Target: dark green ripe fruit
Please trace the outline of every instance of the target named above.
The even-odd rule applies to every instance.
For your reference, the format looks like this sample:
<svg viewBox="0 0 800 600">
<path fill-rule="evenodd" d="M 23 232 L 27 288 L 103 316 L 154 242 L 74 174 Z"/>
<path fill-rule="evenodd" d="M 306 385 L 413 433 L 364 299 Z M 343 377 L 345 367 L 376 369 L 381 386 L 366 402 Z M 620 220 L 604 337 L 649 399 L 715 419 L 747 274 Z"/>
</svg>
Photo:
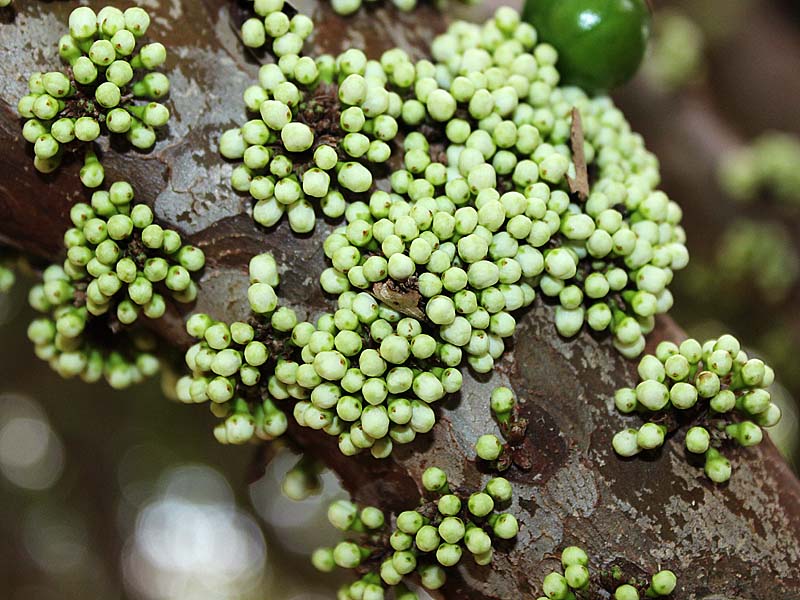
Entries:
<svg viewBox="0 0 800 600">
<path fill-rule="evenodd" d="M 564 83 L 579 86 L 590 92 L 596 92 L 609 90 L 629 80 L 637 70 L 644 55 L 650 30 L 650 11 L 646 0 L 526 0 L 522 17 L 537 29 L 540 40 L 553 45 L 559 53 L 558 67 Z"/>
</svg>

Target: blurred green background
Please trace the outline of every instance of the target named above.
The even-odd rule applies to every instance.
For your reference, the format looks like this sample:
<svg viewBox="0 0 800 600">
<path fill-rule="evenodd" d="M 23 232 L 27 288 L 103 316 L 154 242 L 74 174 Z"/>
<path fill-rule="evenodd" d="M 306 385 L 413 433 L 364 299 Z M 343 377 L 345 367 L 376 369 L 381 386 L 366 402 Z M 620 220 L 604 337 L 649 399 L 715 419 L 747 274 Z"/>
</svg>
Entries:
<svg viewBox="0 0 800 600">
<path fill-rule="evenodd" d="M 328 501 L 344 495 L 332 474 L 324 473 L 321 496 L 294 503 L 280 494 L 281 478 L 297 459 L 288 449 L 280 452 L 259 482 L 247 484 L 254 448 L 218 446 L 211 434 L 214 418 L 200 407 L 188 407 L 165 399 L 157 381 L 124 392 L 62 380 L 36 359 L 24 333 L 33 312 L 25 304 L 27 281 L 21 275 L 10 295 L 0 295 L 0 550 L 0 591 L 9 600 L 58 600 L 98 598 L 174 599 L 313 600 L 330 597 L 334 579 L 317 575 L 307 561 L 313 548 L 336 539 L 324 516 Z M 775 366 L 780 380 L 774 391 L 784 410 L 784 421 L 770 433 L 785 455 L 797 466 L 800 377 L 795 348 L 800 347 L 800 204 L 800 92 L 800 4 L 795 0 L 695 0 L 656 2 L 655 35 L 648 60 L 637 80 L 618 94 L 622 106 L 662 160 L 665 189 L 683 206 L 693 262 L 672 284 L 677 300 L 673 315 L 693 336 L 706 337 L 733 330 L 749 349 Z M 693 114 L 698 130 L 691 134 Z"/>
</svg>

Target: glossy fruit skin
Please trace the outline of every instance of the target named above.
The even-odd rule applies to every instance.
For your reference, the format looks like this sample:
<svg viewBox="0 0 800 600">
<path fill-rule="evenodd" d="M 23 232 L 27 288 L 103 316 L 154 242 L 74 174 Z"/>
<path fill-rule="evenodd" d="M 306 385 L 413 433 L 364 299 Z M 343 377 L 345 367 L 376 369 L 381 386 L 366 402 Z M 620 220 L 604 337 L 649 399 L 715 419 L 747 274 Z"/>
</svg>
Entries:
<svg viewBox="0 0 800 600">
<path fill-rule="evenodd" d="M 600 92 L 609 90 L 627 81 L 635 74 L 644 56 L 650 31 L 651 12 L 645 0 L 526 0 L 522 17 L 537 29 L 540 40 L 553 45 L 559 53 L 558 67 L 564 83 L 579 86 L 590 92 Z"/>
</svg>

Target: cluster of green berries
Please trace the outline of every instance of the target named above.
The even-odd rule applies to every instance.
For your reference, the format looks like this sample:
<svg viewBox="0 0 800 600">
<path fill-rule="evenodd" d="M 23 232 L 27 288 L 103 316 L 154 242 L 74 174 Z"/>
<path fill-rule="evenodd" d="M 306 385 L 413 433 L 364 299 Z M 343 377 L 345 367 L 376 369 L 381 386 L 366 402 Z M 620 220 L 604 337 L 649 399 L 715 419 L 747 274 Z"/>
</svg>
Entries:
<svg viewBox="0 0 800 600">
<path fill-rule="evenodd" d="M 279 305 L 274 289 L 278 282 L 277 266 L 271 255 L 263 254 L 251 259 L 248 299 L 256 319 L 255 326 L 240 321 L 229 326 L 201 313 L 191 316 L 186 325 L 190 334 L 200 340 L 186 352 L 186 362 L 194 374 L 178 381 L 178 397 L 187 403 L 211 400 L 215 414 L 227 417 L 224 428 L 218 428 L 217 437 L 232 443 L 242 443 L 254 436 L 267 440 L 282 434 L 287 426 L 285 414 L 275 407 L 283 401 L 293 402 L 292 414 L 298 424 L 338 436 L 340 451 L 350 456 L 368 448 L 377 459 L 389 456 L 394 443 L 410 443 L 418 433 L 428 433 L 435 423 L 435 414 L 430 405 L 461 389 L 462 375 L 457 369 L 429 361 L 438 351 L 436 340 L 423 332 L 421 322 L 380 304 L 367 293 L 344 292 L 339 297 L 338 311 L 321 315 L 315 323 L 299 321 L 293 309 Z M 227 405 L 238 395 L 258 398 L 257 407 L 246 416 L 246 401 L 236 398 L 237 410 L 231 415 Z M 241 420 L 253 424 L 237 429 Z"/>
<path fill-rule="evenodd" d="M 318 202 L 326 217 L 339 218 L 344 214 L 347 196 L 368 191 L 373 185 L 373 174 L 365 164 L 381 165 L 392 155 L 389 143 L 398 133 L 398 118 L 402 101 L 398 95 L 387 92 L 381 81 L 370 75 L 366 56 L 359 50 L 351 49 L 334 58 L 326 54 L 315 59 L 293 55 L 282 56 L 277 63 L 262 66 L 259 72 L 259 83 L 244 90 L 244 101 L 248 110 L 259 115 L 241 126 L 225 132 L 220 141 L 220 151 L 227 159 L 244 161 L 232 171 L 231 184 L 235 190 L 247 193 L 257 201 L 252 216 L 261 225 L 269 227 L 277 223 L 286 212 L 292 230 L 301 233 L 312 231 L 316 221 L 314 202 Z"/>
<path fill-rule="evenodd" d="M 183 243 L 179 234 L 155 224 L 152 210 L 146 204 L 133 204 L 134 192 L 130 183 L 119 181 L 93 192 L 90 203 L 76 203 L 69 212 L 72 225 L 64 234 L 66 260 L 45 270 L 42 283 L 33 287 L 28 298 L 33 308 L 46 315 L 31 322 L 27 335 L 35 345 L 36 354 L 64 377 L 80 376 L 90 383 L 104 377 L 113 388 L 124 388 L 156 373 L 160 364 L 152 353 L 155 345 L 151 336 L 131 330 L 126 352 L 107 349 L 106 338 L 136 321 L 141 314 L 154 320 L 166 311 L 165 293 L 180 302 L 193 302 L 198 291 L 191 274 L 204 266 L 204 252 Z M 91 144 L 101 133 L 101 125 L 112 133 L 126 134 L 132 145 L 146 150 L 155 143 L 155 128 L 165 125 L 170 111 L 157 102 L 136 106 L 132 98 L 158 99 L 168 94 L 169 82 L 163 74 L 151 71 L 164 63 L 167 54 L 162 43 L 140 44 L 151 22 L 147 12 L 135 6 L 124 11 L 108 6 L 97 12 L 81 6 L 69 15 L 69 33 L 59 40 L 59 55 L 69 66 L 65 72 L 34 73 L 28 80 L 30 93 L 19 100 L 18 111 L 26 120 L 22 136 L 34 145 L 36 169 L 51 173 L 60 163 L 64 148 L 73 142 L 86 142 L 85 159 L 79 175 L 84 186 L 91 189 L 103 187 L 105 172 Z"/>
<path fill-rule="evenodd" d="M 132 333 L 127 340 L 121 341 L 126 351 L 108 351 L 96 337 L 98 332 L 91 327 L 91 316 L 86 306 L 76 295 L 78 284 L 66 270 L 58 265 L 51 265 L 44 271 L 42 283 L 34 286 L 29 293 L 29 303 L 36 310 L 47 315 L 31 321 L 27 332 L 28 338 L 34 343 L 36 356 L 50 364 L 51 368 L 64 378 L 79 376 L 86 382 L 95 382 L 103 378 L 114 388 L 119 389 L 127 387 L 155 374 L 159 368 L 159 361 L 152 353 L 156 346 L 154 338 L 141 332 Z"/>
<path fill-rule="evenodd" d="M 252 212 L 254 220 L 267 228 L 277 224 L 286 212 L 292 230 L 298 233 L 309 233 L 317 223 L 313 200 L 321 202 L 325 213 L 338 217 L 344 212 L 345 200 L 338 188 L 348 186 L 360 190 L 364 176 L 368 179 L 367 188 L 373 183 L 371 173 L 359 163 L 352 162 L 344 174 L 338 175 L 345 162 L 341 162 L 336 140 L 344 135 L 335 121 L 339 111 L 334 80 L 339 74 L 353 68 L 346 52 L 337 60 L 326 54 L 315 59 L 302 55 L 304 42 L 314 29 L 313 21 L 301 12 L 290 16 L 284 10 L 284 0 L 254 0 L 254 11 L 259 16 L 246 19 L 241 28 L 242 41 L 247 47 L 260 48 L 271 40 L 273 53 L 278 59 L 277 63 L 262 66 L 259 72 L 259 81 L 245 90 L 243 97 L 247 110 L 257 116 L 238 127 L 225 131 L 220 140 L 220 152 L 226 159 L 243 161 L 231 173 L 231 185 L 237 191 L 249 194 L 256 202 Z M 389 156 L 389 148 L 384 144 L 382 155 Z"/>
<path fill-rule="evenodd" d="M 189 347 L 185 359 L 194 376 L 183 378 L 178 385 L 178 396 L 182 401 L 197 403 L 208 401 L 219 404 L 225 403 L 233 399 L 239 387 L 252 388 L 261 382 L 261 372 L 258 368 L 270 359 L 271 353 L 266 344 L 256 339 L 256 329 L 247 322 L 236 322 L 229 324 L 213 320 L 208 314 L 199 313 L 193 315 L 187 320 L 186 327 L 188 333 L 200 341 Z"/>
<path fill-rule="evenodd" d="M 417 309 L 438 326 L 439 337 L 450 346 L 468 349 L 468 361 L 476 371 L 489 372 L 503 349 L 502 339 L 513 334 L 516 324 L 511 312 L 532 303 L 536 290 L 557 301 L 556 326 L 563 336 L 577 335 L 585 322 L 595 331 L 612 330 L 617 348 L 627 356 L 639 355 L 656 316 L 672 307 L 672 296 L 667 287 L 674 273 L 688 262 L 680 208 L 655 188 L 659 181 L 657 162 L 608 98 L 591 99 L 575 88 L 558 88 L 557 53 L 549 44 L 537 44 L 536 31 L 507 6 L 482 26 L 457 21 L 432 43 L 434 60 L 413 62 L 400 48 L 385 52 L 379 60 L 368 60 L 359 50 L 349 50 L 336 59 L 324 55 L 316 60 L 290 53 L 261 69 L 259 85 L 245 91 L 245 105 L 262 116 L 224 134 L 219 145 L 224 156 L 245 161 L 232 173 L 232 186 L 258 199 L 253 218 L 267 226 L 275 224 L 287 209 L 293 230 L 306 233 L 314 226 L 315 214 L 307 196 L 321 198 L 322 211 L 333 219 L 345 213 L 350 196 L 372 190 L 372 168 L 390 158 L 392 141 L 402 126 L 411 130 L 403 137 L 403 168 L 391 173 L 391 192 L 374 191 L 367 202 L 352 202 L 345 228 L 335 231 L 328 245 L 334 268 L 322 274 L 323 288 L 334 294 L 384 283 L 412 288 L 424 297 Z M 586 163 L 597 167 L 598 181 L 586 202 L 576 202 L 567 192 L 575 170 L 569 145 L 574 107 L 584 116 Z M 331 115 L 324 99 L 334 88 L 339 121 L 331 124 L 330 145 L 305 122 Z M 424 135 L 419 129 L 444 130 L 444 139 Z"/>
<path fill-rule="evenodd" d="M 703 71 L 704 64 L 705 36 L 701 27 L 684 13 L 673 10 L 662 10 L 654 21 L 654 29 L 648 53 L 643 65 L 643 72 L 650 81 L 661 87 L 671 90 L 677 89 L 689 83 Z"/>
<path fill-rule="evenodd" d="M 199 248 L 184 244 L 178 233 L 154 223 L 153 211 L 145 204 L 131 205 L 134 195 L 132 185 L 120 180 L 110 185 L 108 190 L 99 190 L 92 193 L 91 204 L 77 203 L 71 208 L 70 215 L 73 227 L 64 232 L 64 243 L 68 253 L 63 269 L 72 282 L 72 287 L 83 294 L 82 304 L 89 315 L 100 316 L 113 309 L 117 320 L 124 325 L 130 325 L 142 314 L 151 319 L 161 318 L 166 309 L 165 293 L 180 303 L 191 303 L 196 297 L 198 289 L 191 275 L 205 265 L 204 253 Z M 67 300 L 74 300 L 74 291 Z"/>
<path fill-rule="evenodd" d="M 244 91 L 246 107 L 261 116 L 223 134 L 219 149 L 226 158 L 244 161 L 232 170 L 232 186 L 255 197 L 254 220 L 270 227 L 287 211 L 292 229 L 302 233 L 313 229 L 316 212 L 307 197 L 319 198 L 322 212 L 330 218 L 345 217 L 346 223 L 326 237 L 323 248 L 332 265 L 319 276 L 323 290 L 338 297 L 338 310 L 311 322 L 298 322 L 293 311 L 278 305 L 273 289 L 248 295 L 254 313 L 281 321 L 282 354 L 259 366 L 271 402 L 292 398 L 297 423 L 339 436 L 339 448 L 349 456 L 369 447 L 374 457 L 388 456 L 393 443 L 405 443 L 434 426 L 435 416 L 429 405 L 460 389 L 463 358 L 476 372 L 490 372 L 517 326 L 513 312 L 532 304 L 538 288 L 545 297 L 557 298 L 556 325 L 562 335 L 573 336 L 587 323 L 594 331 L 612 330 L 617 348 L 628 356 L 639 355 L 657 314 L 668 310 L 673 300 L 666 286 L 688 260 L 678 206 L 653 188 L 658 184 L 657 162 L 607 98 L 591 99 L 577 89 L 558 88 L 557 55 L 515 11 L 503 6 L 483 27 L 458 21 L 432 43 L 434 61 L 412 61 L 404 51 L 394 48 L 373 61 L 354 48 L 337 57 L 300 58 L 301 47 L 279 54 L 279 62 L 261 67 L 258 84 Z M 599 180 L 584 203 L 569 196 L 569 177 L 577 174 L 569 144 L 574 106 L 585 120 L 585 160 L 597 168 Z M 200 360 L 194 397 L 204 399 L 204 382 L 214 381 L 223 403 L 238 397 L 240 360 L 232 373 L 216 374 Z M 403 127 L 402 167 L 390 174 L 390 191 L 373 189 L 373 170 L 390 157 L 399 128 Z M 278 2 L 255 3 L 272 26 L 279 21 L 297 36 Z M 191 396 L 189 383 L 184 383 L 184 398 Z"/>
<path fill-rule="evenodd" d="M 344 292 L 340 295 L 336 313 L 322 315 L 315 325 L 299 322 L 292 332 L 292 342 L 300 348 L 299 361 L 286 361 L 276 366 L 275 376 L 286 385 L 298 385 L 304 392 L 294 407 L 294 418 L 300 425 L 322 430 L 339 438 L 339 450 L 348 457 L 368 449 L 375 458 L 388 457 L 394 445 L 412 442 L 418 434 L 429 433 L 435 422 L 433 404 L 460 390 L 463 378 L 461 372 L 437 357 L 443 353 L 435 338 L 424 332 L 420 321 L 382 305 L 367 293 Z"/>
<path fill-rule="evenodd" d="M 502 195 L 492 188 L 481 191 L 476 206 L 457 206 L 445 197 L 423 197 L 411 203 L 383 191 L 374 191 L 368 204 L 352 203 L 347 211 L 348 225 L 336 230 L 327 239 L 324 246 L 333 266 L 320 277 L 323 289 L 332 294 L 352 289 L 370 290 L 387 283 L 390 289 L 405 286 L 418 292 L 419 304 L 408 308 L 433 326 L 436 336 L 443 344 L 439 353 L 446 364 L 456 367 L 465 356 L 472 369 L 482 373 L 489 373 L 505 348 L 504 340 L 515 332 L 516 320 L 511 312 L 530 305 L 535 297 L 535 289 L 522 280 L 525 275 L 538 274 L 529 264 L 543 266 L 544 260 L 538 250 L 519 243 L 506 229 L 515 216 L 523 216 L 529 201 L 521 194 L 512 191 Z M 427 149 L 427 142 L 421 133 L 411 133 L 405 138 L 407 147 L 418 141 Z"/>
<path fill-rule="evenodd" d="M 735 199 L 745 202 L 755 200 L 763 193 L 783 203 L 794 205 L 800 203 L 800 139 L 795 135 L 778 132 L 771 132 L 758 137 L 752 144 L 732 151 L 723 157 L 719 170 L 719 179 L 723 189 Z"/>
<path fill-rule="evenodd" d="M 215 427 L 213 432 L 216 440 L 223 445 L 232 444 L 236 445 L 246 443 L 253 439 L 265 441 L 270 441 L 283 434 L 287 427 L 286 415 L 268 398 L 258 402 L 252 402 L 239 397 L 231 402 L 219 403 L 212 401 L 211 408 L 213 414 L 223 420 Z M 286 494 L 297 501 L 303 499 L 308 493 L 295 492 Z M 187 401 L 187 393 L 179 387 L 182 401 Z M 299 488 L 295 486 L 286 489 L 294 490 Z"/>
<path fill-rule="evenodd" d="M 307 16 L 294 10 L 282 0 L 251 0 L 256 17 L 248 18 L 241 26 L 241 38 L 244 45 L 253 48 L 261 48 L 271 41 L 273 54 L 278 57 L 297 55 L 301 54 L 305 40 L 312 33 L 314 25 L 311 19 Z"/>
<path fill-rule="evenodd" d="M 299 389 L 285 386 L 274 375 L 276 359 L 280 362 L 281 356 L 273 356 L 274 350 L 291 352 L 290 334 L 298 321 L 294 311 L 285 307 L 277 308 L 278 301 L 274 289 L 279 283 L 277 265 L 271 254 L 265 253 L 253 257 L 249 263 L 250 285 L 248 295 L 251 307 L 256 316 L 251 323 L 243 322 L 226 323 L 214 320 L 207 314 L 199 313 L 192 315 L 186 322 L 187 333 L 199 340 L 186 351 L 185 360 L 192 374 L 178 379 L 177 398 L 185 403 L 201 403 L 209 401 L 212 412 L 224 420 L 214 429 L 214 435 L 223 444 L 243 444 L 254 438 L 270 440 L 284 434 L 288 424 L 286 414 L 277 408 L 274 400 L 303 395 Z"/>
<path fill-rule="evenodd" d="M 461 340 L 471 338 L 470 310 L 476 310 L 475 322 L 497 321 L 494 328 L 504 336 L 513 334 L 514 320 L 504 309 L 514 310 L 532 302 L 534 289 L 558 301 L 555 324 L 562 335 L 573 336 L 587 323 L 593 331 L 612 330 L 617 348 L 627 356 L 639 355 L 656 316 L 672 307 L 672 296 L 667 288 L 675 270 L 684 268 L 688 261 L 680 207 L 654 188 L 659 182 L 657 162 L 607 97 L 591 99 L 576 88 L 558 88 L 557 53 L 551 46 L 536 43 L 536 32 L 509 7 L 502 7 L 483 27 L 458 21 L 432 43 L 434 62 L 423 60 L 413 63 L 401 49 L 389 50 L 377 61 L 367 61 L 365 72 L 403 100 L 398 121 L 409 129 L 444 127 L 445 146 L 413 130 L 404 139 L 404 167 L 391 175 L 392 193 L 377 193 L 359 219 L 348 219 L 348 258 L 336 270 L 348 276 L 339 283 L 363 288 L 387 278 L 397 283 L 417 282 L 431 312 Z M 569 176 L 576 175 L 569 144 L 573 106 L 579 110 L 584 122 L 586 162 L 597 167 L 598 180 L 585 203 L 576 201 L 567 193 Z M 482 352 L 472 355 L 473 367 L 489 371 L 495 358 L 479 343 Z M 380 242 L 380 256 L 357 256 L 363 247 L 369 255 Z"/>
<path fill-rule="evenodd" d="M 169 91 L 169 82 L 166 76 L 153 70 L 161 66 L 166 59 L 166 50 L 161 43 L 140 43 L 150 24 L 150 18 L 144 9 L 133 7 L 123 11 L 108 5 L 96 13 L 88 7 L 77 7 L 69 16 L 69 33 L 59 40 L 59 55 L 70 66 L 63 72 L 32 73 L 28 82 L 30 93 L 19 99 L 18 112 L 26 121 L 23 127 L 23 137 L 34 146 L 34 164 L 39 171 L 47 173 L 56 169 L 61 162 L 64 147 L 77 142 L 91 143 L 101 135 L 103 127 L 110 133 L 124 134 L 132 145 L 141 149 L 150 149 L 156 141 L 156 129 L 165 125 L 169 118 L 169 110 L 156 100 L 163 98 Z M 102 169 L 98 163 L 93 169 L 93 176 L 81 177 L 87 187 L 98 187 L 102 182 Z M 134 99 L 150 100 L 142 105 L 134 103 Z"/>
<path fill-rule="evenodd" d="M 592 581 L 589 569 L 589 558 L 584 550 L 576 546 L 571 546 L 564 549 L 561 556 L 562 571 L 553 571 L 546 576 L 542 585 L 544 595 L 537 600 L 575 600 L 579 597 L 583 597 L 582 592 L 592 591 Z M 654 598 L 670 595 L 675 589 L 677 584 L 677 578 L 671 570 L 662 570 L 652 576 L 650 581 L 638 581 L 633 579 L 616 587 L 613 596 L 613 600 L 640 600 L 641 597 Z M 618 569 L 612 568 L 610 572 L 613 579 L 620 580 L 625 578 Z"/>
<path fill-rule="evenodd" d="M 617 391 L 614 399 L 616 407 L 623 413 L 638 412 L 650 420 L 638 429 L 626 429 L 616 434 L 612 442 L 614 450 L 621 456 L 627 457 L 662 446 L 670 429 L 662 417 L 667 410 L 679 419 L 688 417 L 692 425 L 685 433 L 685 445 L 688 452 L 705 456 L 705 473 L 713 481 L 721 484 L 731 477 L 731 463 L 717 449 L 731 439 L 743 447 L 758 445 L 763 439 L 762 428 L 775 426 L 781 419 L 780 407 L 772 402 L 768 389 L 774 381 L 774 371 L 758 358 L 749 358 L 732 335 L 724 335 L 701 345 L 697 340 L 687 339 L 679 346 L 671 342 L 663 342 L 658 345 L 655 355 L 644 355 L 637 368 L 641 381 L 635 389 L 623 388 Z"/>
<path fill-rule="evenodd" d="M 273 51 L 278 57 L 287 48 L 294 48 L 297 43 L 302 47 L 302 42 L 311 32 L 313 23 L 303 15 L 303 24 L 308 26 L 308 29 L 298 27 L 283 10 L 284 6 L 284 0 L 252 0 L 255 13 L 259 16 L 246 20 L 241 29 L 241 37 L 246 46 L 259 48 L 265 45 L 271 38 L 273 46 Z M 353 14 L 361 8 L 363 0 L 331 0 L 331 6 L 336 13 L 345 16 Z M 417 0 L 392 0 L 393 4 L 401 11 L 410 12 L 417 6 Z M 288 33 L 293 33 L 299 36 L 299 40 L 293 38 L 283 39 Z M 377 0 L 367 0 L 369 5 L 375 5 Z M 473 0 L 461 0 L 473 4 Z"/>
<path fill-rule="evenodd" d="M 105 372 L 107 381 L 115 388 L 125 387 L 153 374 L 158 369 L 158 361 L 148 352 L 136 352 L 134 358 L 127 358 L 118 352 L 104 352 L 102 342 L 103 328 L 113 333 L 120 327 L 133 324 L 141 314 L 151 319 L 161 318 L 166 309 L 165 293 L 178 302 L 192 302 L 198 291 L 191 274 L 202 268 L 205 260 L 203 252 L 195 247 L 183 244 L 179 234 L 154 223 L 152 210 L 145 204 L 132 204 L 134 192 L 130 183 L 120 181 L 112 184 L 108 190 L 97 190 L 92 194 L 91 204 L 76 203 L 69 212 L 73 226 L 64 233 L 66 256 L 63 266 L 53 265 L 45 270 L 43 283 L 34 287 L 29 296 L 31 307 L 48 316 L 34 320 L 27 333 L 35 345 L 37 355 L 50 362 L 65 378 L 80 374 L 86 381 L 95 381 Z"/>
<path fill-rule="evenodd" d="M 404 586 L 404 578 L 416 572 L 423 587 L 429 590 L 439 589 L 446 583 L 446 569 L 457 565 L 467 550 L 477 565 L 488 565 L 492 561 L 494 540 L 512 540 L 519 531 L 518 522 L 512 514 L 497 511 L 498 507 L 509 504 L 512 496 L 512 486 L 505 478 L 491 478 L 483 490 L 466 498 L 450 490 L 446 473 L 437 467 L 432 467 L 423 472 L 422 483 L 429 494 L 418 509 L 399 512 L 391 524 L 379 509 L 372 507 L 359 508 L 349 501 L 336 501 L 329 507 L 328 516 L 330 523 L 339 530 L 351 533 L 352 537 L 331 548 L 320 548 L 313 553 L 312 562 L 319 571 L 330 572 L 336 567 L 355 570 L 363 574 L 359 580 L 340 589 L 337 597 L 341 600 L 383 600 L 386 590 L 392 588 L 396 598 L 415 600 L 419 597 Z"/>
<path fill-rule="evenodd" d="M 354 286 L 364 289 L 385 279 L 407 283 L 411 278 L 427 285 L 447 321 L 456 296 L 469 311 L 479 294 L 492 309 L 477 305 L 476 331 L 487 331 L 487 319 L 506 335 L 513 333 L 514 319 L 506 312 L 530 304 L 537 286 L 545 296 L 557 299 L 556 324 L 563 336 L 575 335 L 586 321 L 592 330 L 612 330 L 617 347 L 628 356 L 640 355 L 656 314 L 668 311 L 673 299 L 667 287 L 675 270 L 683 268 L 688 260 L 678 206 L 655 188 L 659 181 L 657 162 L 607 98 L 589 99 L 579 90 L 558 88 L 557 52 L 546 44 L 536 44 L 536 31 L 505 6 L 484 27 L 458 22 L 432 44 L 434 60 L 412 62 L 402 49 L 388 50 L 377 62 L 352 49 L 335 59 L 282 56 L 276 65 L 262 67 L 260 84 L 245 91 L 245 104 L 262 116 L 223 135 L 222 154 L 245 162 L 233 171 L 232 185 L 258 199 L 253 215 L 259 223 L 272 226 L 289 206 L 290 223 L 296 231 L 308 231 L 316 220 L 308 196 L 321 198 L 322 211 L 330 217 L 342 216 L 350 195 L 369 191 L 374 181 L 370 167 L 388 160 L 399 127 L 444 129 L 445 145 L 414 130 L 404 136 L 402 168 L 391 175 L 392 193 L 379 192 L 369 199 L 369 211 L 353 211 L 348 227 L 373 226 L 351 245 L 373 255 L 379 242 L 382 256 L 361 256 L 353 266 L 353 247 L 339 253 L 351 257 L 324 280 L 333 289 Z M 565 191 L 575 171 L 569 146 L 572 108 L 577 106 L 585 122 L 587 163 L 598 166 L 599 179 L 586 203 L 574 202 Z M 305 123 L 292 122 L 298 113 L 327 114 L 318 92 L 334 80 L 341 109 L 333 144 L 320 143 Z M 485 335 L 474 339 L 468 313 L 460 313 L 446 326 L 460 337 L 478 341 L 469 360 L 477 370 L 489 371 L 503 346 L 495 340 L 489 352 Z M 304 157 L 287 158 L 287 139 Z M 297 129 L 284 136 L 283 127 L 290 125 Z M 335 170 L 335 184 L 327 170 Z"/>
</svg>

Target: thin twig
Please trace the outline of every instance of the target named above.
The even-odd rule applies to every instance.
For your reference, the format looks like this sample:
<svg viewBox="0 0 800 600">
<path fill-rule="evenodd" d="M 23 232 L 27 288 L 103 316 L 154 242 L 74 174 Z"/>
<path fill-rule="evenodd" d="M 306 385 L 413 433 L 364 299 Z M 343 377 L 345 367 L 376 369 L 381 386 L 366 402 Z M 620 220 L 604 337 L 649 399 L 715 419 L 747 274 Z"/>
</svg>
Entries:
<svg viewBox="0 0 800 600">
<path fill-rule="evenodd" d="M 572 120 L 570 138 L 576 174 L 575 178 L 567 176 L 569 187 L 571 193 L 576 193 L 581 201 L 585 201 L 588 197 L 589 193 L 589 180 L 584 148 L 584 135 L 580 113 L 576 107 L 572 108 Z"/>
</svg>

